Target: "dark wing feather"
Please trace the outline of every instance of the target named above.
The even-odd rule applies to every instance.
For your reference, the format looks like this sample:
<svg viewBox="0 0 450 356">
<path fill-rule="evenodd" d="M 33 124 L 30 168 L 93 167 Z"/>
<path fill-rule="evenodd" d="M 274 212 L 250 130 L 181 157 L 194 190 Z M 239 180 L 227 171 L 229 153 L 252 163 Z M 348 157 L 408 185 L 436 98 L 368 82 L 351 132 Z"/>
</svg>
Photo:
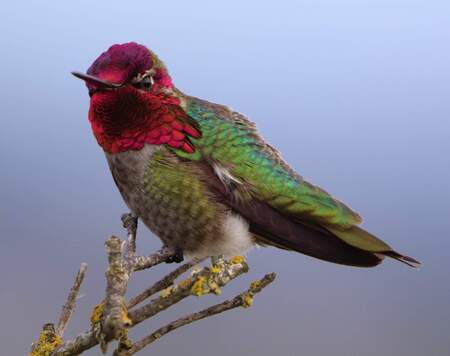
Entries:
<svg viewBox="0 0 450 356">
<path fill-rule="evenodd" d="M 217 176 L 207 162 L 199 163 L 204 172 L 204 176 L 218 200 L 229 207 L 248 221 L 250 230 L 256 237 L 259 243 L 296 251 L 323 260 L 340 264 L 363 267 L 371 267 L 377 265 L 382 261 L 383 257 L 373 253 L 356 248 L 344 242 L 330 232 L 318 226 L 312 226 L 296 221 L 281 213 L 267 204 L 255 198 L 245 200 L 236 198 L 237 194 L 228 188 Z"/>
<path fill-rule="evenodd" d="M 263 202 L 254 200 L 249 203 L 243 204 L 232 204 L 233 209 L 248 220 L 250 225 L 250 231 L 260 238 L 265 243 L 292 250 L 317 258 L 331 262 L 347 265 L 363 267 L 370 267 L 378 265 L 382 261 L 382 257 L 370 252 L 359 249 L 347 244 L 326 230 L 319 227 L 314 227 L 291 220 Z"/>
</svg>

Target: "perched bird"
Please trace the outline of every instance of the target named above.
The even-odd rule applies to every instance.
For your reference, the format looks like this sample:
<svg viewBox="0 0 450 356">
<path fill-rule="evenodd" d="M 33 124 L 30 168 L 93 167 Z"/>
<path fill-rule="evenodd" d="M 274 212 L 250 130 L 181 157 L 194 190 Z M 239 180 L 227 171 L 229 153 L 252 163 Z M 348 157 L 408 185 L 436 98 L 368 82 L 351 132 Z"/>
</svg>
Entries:
<svg viewBox="0 0 450 356">
<path fill-rule="evenodd" d="M 173 251 L 192 257 L 227 255 L 238 255 L 255 245 L 269 245 L 298 252 L 327 261 L 352 266 L 369 267 L 377 265 L 387 256 L 417 267 L 418 261 L 395 251 L 387 244 L 358 226 L 362 220 L 357 213 L 322 189 L 306 181 L 284 161 L 279 152 L 261 137 L 254 124 L 241 114 L 225 106 L 213 103 L 184 94 L 175 87 L 165 65 L 152 51 L 141 45 L 132 42 L 113 46 L 99 56 L 86 73 L 72 72 L 75 76 L 85 81 L 90 95 L 89 120 L 98 143 L 103 149 L 115 182 L 124 200 L 132 212 Z"/>
</svg>

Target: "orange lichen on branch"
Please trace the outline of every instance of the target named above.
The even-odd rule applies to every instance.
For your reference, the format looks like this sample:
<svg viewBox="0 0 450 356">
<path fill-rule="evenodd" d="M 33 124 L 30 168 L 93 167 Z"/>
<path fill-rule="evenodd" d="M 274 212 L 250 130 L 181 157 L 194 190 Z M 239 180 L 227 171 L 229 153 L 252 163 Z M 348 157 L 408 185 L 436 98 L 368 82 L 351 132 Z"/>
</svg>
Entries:
<svg viewBox="0 0 450 356">
<path fill-rule="evenodd" d="M 242 264 L 245 260 L 246 259 L 242 256 L 235 256 L 231 258 L 230 262 L 233 264 Z"/>
</svg>

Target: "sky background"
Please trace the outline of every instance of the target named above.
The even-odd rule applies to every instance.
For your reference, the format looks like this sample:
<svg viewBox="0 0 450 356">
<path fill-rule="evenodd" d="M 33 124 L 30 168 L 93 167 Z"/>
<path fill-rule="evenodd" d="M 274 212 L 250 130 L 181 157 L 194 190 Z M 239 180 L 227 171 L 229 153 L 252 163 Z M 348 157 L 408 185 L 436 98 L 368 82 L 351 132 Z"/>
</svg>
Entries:
<svg viewBox="0 0 450 356">
<path fill-rule="evenodd" d="M 450 203 L 450 1 L 416 0 L 207 1 L 83 1 L 69 2 L 40 0 L 5 2 L 0 27 L 1 67 L 0 192 L 0 337 L 0 356 L 25 355 L 44 322 L 56 321 L 80 262 L 88 262 L 89 269 L 78 308 L 65 336 L 72 337 L 87 328 L 91 307 L 103 298 L 106 260 L 102 243 L 111 233 L 123 236 L 119 216 L 127 210 L 110 176 L 104 156 L 93 137 L 87 118 L 89 100 L 85 86 L 68 73 L 73 70 L 85 71 L 96 57 L 114 43 L 134 41 L 147 45 L 165 61 L 177 86 L 185 92 L 215 102 L 228 105 L 252 118 L 263 134 L 303 176 L 341 198 L 365 217 L 364 226 L 401 251 L 421 260 L 425 265 L 419 272 L 390 260 L 378 268 L 367 270 L 329 264 L 301 255 L 273 249 L 257 249 L 248 255 L 251 273 L 227 287 L 222 297 L 193 298 L 140 327 L 132 336 L 143 336 L 169 320 L 232 296 L 247 286 L 248 282 L 274 270 L 279 274 L 275 284 L 259 295 L 251 309 L 232 311 L 171 333 L 142 354 L 165 355 L 358 356 L 392 355 L 399 356 L 445 356 L 450 354 Z M 174 267 L 166 265 L 134 275 L 130 288 L 135 293 Z M 141 226 L 137 244 L 142 255 L 160 247 L 160 242 Z M 100 354 L 98 348 L 86 355 Z"/>
</svg>

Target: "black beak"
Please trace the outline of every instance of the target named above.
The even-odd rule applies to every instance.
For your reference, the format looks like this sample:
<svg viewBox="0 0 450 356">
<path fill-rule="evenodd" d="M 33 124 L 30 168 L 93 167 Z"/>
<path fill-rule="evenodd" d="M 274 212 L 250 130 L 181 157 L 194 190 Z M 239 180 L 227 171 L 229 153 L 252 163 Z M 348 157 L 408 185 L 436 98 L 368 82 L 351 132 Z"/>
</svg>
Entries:
<svg viewBox="0 0 450 356">
<path fill-rule="evenodd" d="M 89 84 L 90 83 L 97 86 L 104 88 L 111 88 L 109 89 L 119 88 L 123 85 L 122 84 L 118 84 L 107 81 L 88 74 L 83 73 L 74 71 L 75 72 L 71 72 L 71 74 Z"/>
</svg>

